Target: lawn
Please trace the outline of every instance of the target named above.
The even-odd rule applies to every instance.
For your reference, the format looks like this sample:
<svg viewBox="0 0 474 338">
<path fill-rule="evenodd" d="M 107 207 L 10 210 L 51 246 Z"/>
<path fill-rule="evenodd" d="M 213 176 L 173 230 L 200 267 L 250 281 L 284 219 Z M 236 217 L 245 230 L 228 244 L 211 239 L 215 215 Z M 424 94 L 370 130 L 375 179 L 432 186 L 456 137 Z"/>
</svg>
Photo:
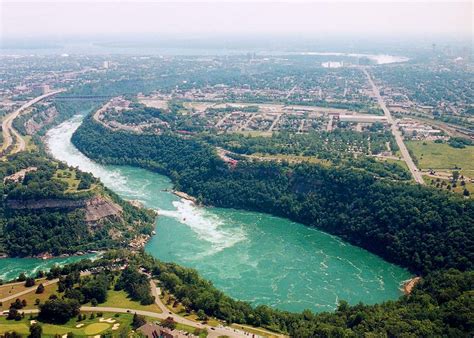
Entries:
<svg viewBox="0 0 474 338">
<path fill-rule="evenodd" d="M 23 290 L 28 289 L 24 286 L 24 282 L 21 283 L 7 284 L 0 286 L 0 299 L 2 299 L 16 293 L 23 291 Z"/>
<path fill-rule="evenodd" d="M 54 178 L 60 181 L 65 182 L 68 186 L 66 193 L 74 193 L 78 192 L 78 188 L 80 181 L 80 180 L 76 178 L 76 172 L 75 170 L 65 169 L 58 169 L 55 174 Z M 90 188 L 81 190 L 79 191 L 82 192 L 89 191 L 95 189 L 96 185 L 92 184 Z"/>
<path fill-rule="evenodd" d="M 105 330 L 107 330 L 110 326 L 110 324 L 106 323 L 102 323 L 98 322 L 100 323 L 95 323 L 87 325 L 84 329 L 84 333 L 88 335 L 93 335 L 98 334 Z"/>
<path fill-rule="evenodd" d="M 407 146 L 412 152 L 418 161 L 418 166 L 422 169 L 453 169 L 458 168 L 466 170 L 474 170 L 474 146 L 468 146 L 464 148 L 454 148 L 447 144 L 443 143 L 435 143 L 431 141 L 407 141 Z"/>
<path fill-rule="evenodd" d="M 407 165 L 405 161 L 403 160 L 398 160 L 390 158 L 377 158 L 376 156 L 376 160 L 383 162 L 395 164 L 399 165 L 399 166 L 408 171 L 409 170 Z"/>
<path fill-rule="evenodd" d="M 233 133 L 240 134 L 241 134 L 245 136 L 258 137 L 258 136 L 265 137 L 271 137 L 273 133 L 274 132 L 268 131 L 236 131 Z"/>
<path fill-rule="evenodd" d="M 48 336 L 53 336 L 58 334 L 63 335 L 70 332 L 78 336 L 86 336 L 109 333 L 116 332 L 111 330 L 113 325 L 110 323 L 100 322 L 99 316 L 92 319 L 88 315 L 88 318 L 82 321 L 78 322 L 76 318 L 72 319 L 64 325 L 58 325 L 42 323 L 38 323 L 43 327 L 43 335 Z M 25 335 L 29 334 L 29 327 L 31 318 L 27 315 L 25 318 L 19 321 L 7 321 L 4 317 L 0 317 L 0 334 L 3 334 L 14 331 L 20 334 Z M 120 328 L 125 327 L 129 328 L 132 320 L 132 314 L 122 314 L 118 317 L 115 317 L 113 313 L 105 313 L 103 318 L 113 318 L 115 322 L 120 324 Z M 83 324 L 83 326 L 79 328 L 75 327 L 79 324 Z"/>
<path fill-rule="evenodd" d="M 160 313 L 162 312 L 160 308 L 155 304 L 147 305 L 140 305 L 140 303 L 132 300 L 128 297 L 126 292 L 122 290 L 118 291 L 113 290 L 109 290 L 107 294 L 107 301 L 104 303 L 102 303 L 98 306 L 107 307 L 111 307 L 124 308 L 134 310 L 142 310 Z"/>
<path fill-rule="evenodd" d="M 456 187 L 451 190 L 452 191 L 458 194 L 463 195 L 464 189 L 465 188 L 469 191 L 470 195 L 469 198 L 473 198 L 474 196 L 474 183 L 468 182 L 466 182 L 465 186 L 461 186 L 460 181 L 458 181 Z M 425 181 L 428 186 L 435 186 L 437 182 L 435 178 L 424 175 L 423 177 Z M 441 179 L 440 177 L 440 181 L 444 181 L 445 182 L 449 185 L 450 184 L 450 180 L 446 179 Z M 439 189 L 446 190 L 447 190 L 447 186 L 443 186 L 443 187 Z"/>
<path fill-rule="evenodd" d="M 80 182 L 80 180 L 76 179 L 76 174 L 74 170 L 64 169 L 58 169 L 55 174 L 55 178 L 59 180 L 68 184 L 68 188 L 66 192 L 73 192 L 77 191 L 77 188 Z"/>
<path fill-rule="evenodd" d="M 24 309 L 29 309 L 38 308 L 35 304 L 35 300 L 38 299 L 43 303 L 48 299 L 50 295 L 57 293 L 57 283 L 45 286 L 45 291 L 41 294 L 37 294 L 33 291 L 17 298 L 21 300 L 26 300 L 27 305 Z M 4 302 L 0 308 L 2 310 L 8 310 L 11 303 L 15 302 L 15 298 L 6 302 Z M 33 287 L 36 290 L 38 283 Z M 20 292 L 21 290 L 14 292 Z"/>
<path fill-rule="evenodd" d="M 303 162 L 314 163 L 318 163 L 324 165 L 329 165 L 332 163 L 329 161 L 324 159 L 320 159 L 314 156 L 293 155 L 279 154 L 272 154 L 272 155 L 260 153 L 256 153 L 248 156 L 251 158 L 254 157 L 264 159 L 282 161 L 287 161 L 291 163 L 298 163 Z"/>
<path fill-rule="evenodd" d="M 237 324 L 233 324 L 229 326 L 231 327 L 240 330 L 244 331 L 261 336 L 272 338 L 280 337 L 281 335 L 274 333 L 263 328 L 257 328 L 246 325 Z"/>
</svg>

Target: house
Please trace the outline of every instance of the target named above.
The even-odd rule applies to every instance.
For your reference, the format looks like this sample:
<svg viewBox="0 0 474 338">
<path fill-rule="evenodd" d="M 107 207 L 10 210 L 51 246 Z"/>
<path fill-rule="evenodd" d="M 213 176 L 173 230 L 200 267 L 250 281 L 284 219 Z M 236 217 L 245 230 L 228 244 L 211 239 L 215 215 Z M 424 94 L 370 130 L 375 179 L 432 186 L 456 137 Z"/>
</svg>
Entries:
<svg viewBox="0 0 474 338">
<path fill-rule="evenodd" d="M 186 335 L 181 331 L 168 329 L 154 323 L 147 323 L 136 330 L 146 337 L 151 338 L 184 338 L 195 337 L 192 335 Z"/>
</svg>

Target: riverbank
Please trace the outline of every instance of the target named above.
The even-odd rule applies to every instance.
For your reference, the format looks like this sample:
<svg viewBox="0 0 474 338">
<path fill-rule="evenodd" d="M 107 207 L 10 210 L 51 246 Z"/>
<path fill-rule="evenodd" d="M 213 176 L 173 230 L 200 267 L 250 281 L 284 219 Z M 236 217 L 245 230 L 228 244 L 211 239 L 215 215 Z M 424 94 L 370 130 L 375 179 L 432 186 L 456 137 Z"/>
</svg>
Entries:
<svg viewBox="0 0 474 338">
<path fill-rule="evenodd" d="M 68 254 L 64 253 L 59 255 L 54 255 L 48 252 L 39 254 L 33 256 L 29 256 L 21 257 L 10 256 L 7 254 L 0 254 L 0 260 L 3 259 L 16 258 L 37 259 L 46 260 L 53 259 L 68 258 L 72 258 L 81 256 L 92 255 L 100 256 L 101 255 L 106 251 L 104 250 L 87 250 L 85 251 L 79 251 L 74 253 Z"/>
<path fill-rule="evenodd" d="M 401 295 L 400 284 L 412 276 L 407 271 L 388 263 L 366 251 L 343 242 L 336 238 L 320 231 L 289 220 L 261 213 L 194 205 L 200 200 L 174 188 L 171 179 L 155 172 L 131 166 L 105 165 L 92 161 L 71 144 L 71 136 L 81 123 L 81 118 L 76 117 L 52 129 L 45 140 L 52 155 L 70 165 L 91 173 L 100 178 L 104 185 L 126 200 L 138 200 L 147 208 L 160 211 L 156 227 L 156 235 L 151 236 L 144 250 L 163 261 L 172 262 L 197 269 L 205 277 L 209 279 L 222 291 L 238 299 L 248 301 L 254 304 L 263 304 L 287 311 L 299 311 L 310 309 L 317 312 L 335 310 L 338 298 L 346 300 L 351 304 L 362 302 L 370 304 L 397 298 Z M 307 266 L 315 267 L 308 272 Z M 382 279 L 384 287 L 379 286 Z"/>
<path fill-rule="evenodd" d="M 422 278 L 418 276 L 413 278 L 412 278 L 404 282 L 402 289 L 402 290 L 406 296 L 407 295 L 410 294 L 415 286 L 421 279 Z"/>
<path fill-rule="evenodd" d="M 194 197 L 186 193 L 180 191 L 172 190 L 171 192 L 175 195 L 186 200 L 193 202 L 194 204 L 198 204 L 198 200 Z"/>
</svg>

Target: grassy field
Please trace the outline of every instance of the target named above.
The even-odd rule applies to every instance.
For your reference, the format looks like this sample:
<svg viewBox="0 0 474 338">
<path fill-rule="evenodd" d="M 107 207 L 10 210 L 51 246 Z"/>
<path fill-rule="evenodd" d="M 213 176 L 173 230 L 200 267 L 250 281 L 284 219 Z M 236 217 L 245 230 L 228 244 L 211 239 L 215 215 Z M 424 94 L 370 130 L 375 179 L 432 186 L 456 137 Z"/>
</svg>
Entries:
<svg viewBox="0 0 474 338">
<path fill-rule="evenodd" d="M 112 331 L 113 324 L 101 322 L 99 317 L 92 319 L 88 316 L 88 318 L 82 321 L 78 322 L 76 318 L 73 319 L 63 325 L 56 325 L 43 323 L 39 323 L 43 329 L 43 336 L 53 336 L 58 334 L 63 335 L 70 332 L 78 336 L 87 336 L 110 333 L 115 333 L 118 331 Z M 3 334 L 14 331 L 25 336 L 29 334 L 30 318 L 27 314 L 25 318 L 19 321 L 9 321 L 2 317 L 0 319 L 0 334 Z M 120 324 L 119 329 L 123 327 L 129 328 L 132 320 L 132 314 L 120 314 L 118 318 L 111 314 L 105 313 L 102 318 L 113 318 L 115 322 Z M 80 324 L 84 325 L 79 328 L 75 327 Z"/>
<path fill-rule="evenodd" d="M 106 307 L 110 307 L 123 308 L 134 310 L 142 310 L 160 313 L 162 312 L 160 308 L 155 304 L 147 305 L 140 305 L 140 303 L 132 300 L 128 297 L 125 291 L 121 290 L 122 291 L 109 290 L 107 294 L 107 300 L 105 303 L 101 303 L 100 306 Z"/>
<path fill-rule="evenodd" d="M 378 161 L 383 162 L 396 164 L 400 166 L 404 169 L 408 171 L 409 170 L 407 165 L 405 161 L 401 160 L 399 160 L 388 158 L 376 158 Z"/>
<path fill-rule="evenodd" d="M 16 293 L 23 291 L 27 289 L 24 285 L 24 282 L 17 284 L 7 284 L 0 286 L 0 299 L 2 299 Z"/>
<path fill-rule="evenodd" d="M 273 133 L 274 132 L 268 131 L 236 131 L 233 133 L 237 134 L 241 134 L 245 136 L 258 137 L 256 136 L 267 137 L 271 137 Z"/>
<path fill-rule="evenodd" d="M 0 299 L 10 296 L 10 295 L 18 293 L 23 291 L 27 289 L 36 289 L 39 284 L 46 281 L 45 277 L 42 279 L 37 279 L 35 280 L 36 284 L 32 287 L 25 287 L 24 282 L 18 283 L 11 283 L 0 286 Z"/>
<path fill-rule="evenodd" d="M 459 182 L 458 180 L 456 188 L 451 188 L 451 191 L 458 194 L 463 195 L 464 189 L 465 188 L 469 191 L 470 195 L 469 198 L 474 198 L 474 183 L 470 182 L 466 182 L 465 186 L 461 186 L 460 181 Z M 437 182 L 438 183 L 436 178 L 430 177 L 426 175 L 423 176 L 423 177 L 427 185 L 432 186 L 436 186 Z M 451 184 L 450 183 L 450 180 L 446 179 L 440 179 L 440 181 L 442 181 L 446 182 L 446 185 L 441 187 L 440 189 L 445 190 L 447 190 L 447 185 Z"/>
<path fill-rule="evenodd" d="M 233 324 L 229 326 L 231 327 L 240 330 L 259 335 L 260 336 L 272 338 L 280 337 L 280 335 L 274 333 L 267 330 L 263 328 L 255 328 L 247 325 L 237 324 Z"/>
<path fill-rule="evenodd" d="M 313 156 L 307 156 L 291 155 L 279 154 L 271 155 L 260 153 L 256 153 L 252 155 L 247 156 L 250 158 L 254 158 L 271 160 L 276 161 L 286 161 L 292 163 L 302 163 L 300 162 L 316 163 L 324 165 L 330 165 L 331 163 L 330 161 L 322 159 L 318 159 L 317 157 Z"/>
<path fill-rule="evenodd" d="M 26 309 L 33 309 L 38 307 L 35 304 L 36 299 L 39 299 L 43 303 L 48 299 L 50 295 L 55 294 L 59 295 L 57 292 L 57 283 L 46 286 L 44 292 L 41 294 L 37 294 L 33 291 L 29 293 L 19 297 L 17 297 L 21 300 L 26 300 L 27 304 Z M 0 307 L 1 310 L 9 310 L 10 304 L 15 302 L 15 299 L 13 299 L 3 303 Z M 36 290 L 38 283 L 33 288 Z M 19 290 L 14 292 L 16 293 L 22 291 Z"/>
<path fill-rule="evenodd" d="M 55 174 L 54 178 L 60 181 L 65 182 L 68 186 L 66 193 L 74 193 L 78 192 L 78 188 L 80 181 L 80 180 L 76 178 L 76 172 L 75 170 L 65 169 L 58 169 Z M 90 188 L 81 190 L 79 191 L 82 192 L 90 191 L 96 188 L 97 186 L 96 184 L 92 184 Z"/>
<path fill-rule="evenodd" d="M 441 143 L 435 143 L 431 141 L 407 141 L 407 147 L 411 150 L 418 161 L 418 165 L 420 169 L 453 169 L 458 168 L 466 170 L 474 170 L 474 146 L 468 146 L 465 148 L 460 149 L 451 147 L 447 144 Z"/>
<path fill-rule="evenodd" d="M 29 136 L 23 136 L 24 141 L 25 139 L 26 149 L 28 151 L 33 151 L 37 150 L 37 146 L 36 145 L 33 141 L 31 136 L 27 135 Z"/>
<path fill-rule="evenodd" d="M 80 181 L 79 179 L 76 179 L 76 174 L 74 170 L 64 169 L 58 169 L 55 174 L 54 178 L 59 180 L 68 184 L 68 189 L 65 191 L 69 193 L 76 192 Z"/>
</svg>

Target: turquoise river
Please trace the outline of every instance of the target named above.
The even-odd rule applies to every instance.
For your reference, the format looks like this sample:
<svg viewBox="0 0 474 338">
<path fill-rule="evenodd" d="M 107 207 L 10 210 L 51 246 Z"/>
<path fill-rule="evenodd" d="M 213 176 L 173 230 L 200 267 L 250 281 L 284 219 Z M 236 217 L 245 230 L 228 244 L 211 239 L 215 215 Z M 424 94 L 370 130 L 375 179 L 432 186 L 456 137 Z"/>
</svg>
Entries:
<svg viewBox="0 0 474 338">
<path fill-rule="evenodd" d="M 261 213 L 197 206 L 166 191 L 173 186 L 167 177 L 143 169 L 131 167 L 99 165 L 80 153 L 70 142 L 71 136 L 81 123 L 83 117 L 79 115 L 48 132 L 47 146 L 54 157 L 93 174 L 101 179 L 104 184 L 125 199 L 141 201 L 144 206 L 158 210 L 159 214 L 156 225 L 156 235 L 146 244 L 146 251 L 159 259 L 195 268 L 216 286 L 230 296 L 256 304 L 266 304 L 283 310 L 298 311 L 309 309 L 316 311 L 334 310 L 339 300 L 347 300 L 351 305 L 361 301 L 369 304 L 397 298 L 401 295 L 400 284 L 411 277 L 409 272 L 366 251 L 346 243 L 333 236 L 291 221 Z M 3 267 L 0 260 L 0 275 Z M 17 259 L 16 264 L 23 264 Z"/>
</svg>

